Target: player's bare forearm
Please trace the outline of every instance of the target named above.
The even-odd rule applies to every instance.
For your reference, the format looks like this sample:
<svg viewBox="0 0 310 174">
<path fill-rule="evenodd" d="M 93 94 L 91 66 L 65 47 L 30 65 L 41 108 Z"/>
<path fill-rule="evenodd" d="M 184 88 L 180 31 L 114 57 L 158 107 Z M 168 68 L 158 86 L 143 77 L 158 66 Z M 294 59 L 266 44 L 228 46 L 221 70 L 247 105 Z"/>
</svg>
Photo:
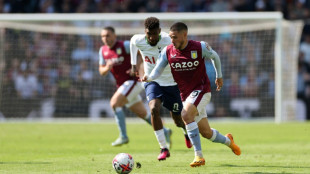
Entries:
<svg viewBox="0 0 310 174">
<path fill-rule="evenodd" d="M 106 63 L 108 64 L 99 66 L 99 72 L 101 76 L 103 76 L 107 75 L 109 71 L 110 71 L 113 66 L 113 63 L 112 62 L 108 62 Z"/>
<path fill-rule="evenodd" d="M 99 66 L 99 73 L 101 76 L 105 76 L 108 72 L 108 71 L 105 67 Z"/>
<path fill-rule="evenodd" d="M 131 67 L 130 74 L 129 72 L 130 76 L 136 76 L 137 72 L 137 66 L 136 65 L 132 65 Z"/>
<path fill-rule="evenodd" d="M 136 76 L 140 78 L 141 79 L 143 78 L 144 72 L 144 63 L 142 58 L 142 54 L 141 56 L 140 52 L 138 52 L 137 59 L 136 72 Z"/>
<path fill-rule="evenodd" d="M 141 62 L 138 67 L 138 71 L 137 75 L 140 79 L 143 78 L 144 74 L 144 64 L 145 63 Z"/>
<path fill-rule="evenodd" d="M 217 86 L 216 91 L 220 91 L 223 85 L 223 78 L 216 78 L 215 82 L 216 86 Z"/>
<path fill-rule="evenodd" d="M 144 72 L 144 63 L 141 55 L 139 52 L 138 56 L 137 69 L 137 74 L 136 74 L 140 79 L 143 78 Z"/>
</svg>

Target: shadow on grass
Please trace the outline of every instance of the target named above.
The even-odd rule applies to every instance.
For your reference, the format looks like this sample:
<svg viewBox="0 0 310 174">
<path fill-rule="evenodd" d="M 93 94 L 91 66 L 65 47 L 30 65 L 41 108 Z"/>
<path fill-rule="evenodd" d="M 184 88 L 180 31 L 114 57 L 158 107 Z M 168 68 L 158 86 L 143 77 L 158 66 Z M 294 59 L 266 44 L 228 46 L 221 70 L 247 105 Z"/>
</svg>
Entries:
<svg viewBox="0 0 310 174">
<path fill-rule="evenodd" d="M 269 173 L 263 172 L 245 172 L 245 174 L 292 174 L 294 173 L 281 172 L 282 173 L 276 172 L 267 172 Z"/>
<path fill-rule="evenodd" d="M 52 164 L 52 162 L 33 162 L 29 161 L 23 162 L 13 162 L 15 161 L 7 162 L 1 162 L 0 160 L 0 164 Z"/>
<path fill-rule="evenodd" d="M 257 167 L 272 168 L 309 168 L 310 170 L 310 166 L 266 166 L 256 165 L 250 166 L 238 165 L 226 164 L 222 164 L 219 166 L 228 167 Z"/>
<path fill-rule="evenodd" d="M 289 169 L 300 168 L 310 168 L 310 165 L 309 167 L 307 166 L 295 166 L 297 167 L 291 166 L 264 166 L 255 165 L 253 166 L 238 165 L 226 164 L 222 164 L 219 166 L 228 167 L 247 167 L 252 168 L 250 167 L 255 168 L 253 167 L 258 168 L 262 167 L 267 168 L 285 168 Z M 247 174 L 294 174 L 290 172 L 266 172 L 268 173 L 264 172 L 244 172 Z"/>
</svg>

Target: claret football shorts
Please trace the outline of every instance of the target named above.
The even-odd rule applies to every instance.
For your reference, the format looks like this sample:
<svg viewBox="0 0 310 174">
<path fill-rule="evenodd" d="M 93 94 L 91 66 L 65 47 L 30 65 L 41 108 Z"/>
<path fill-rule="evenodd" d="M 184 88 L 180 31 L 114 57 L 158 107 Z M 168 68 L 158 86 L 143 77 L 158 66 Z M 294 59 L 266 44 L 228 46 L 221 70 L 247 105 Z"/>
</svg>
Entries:
<svg viewBox="0 0 310 174">
<path fill-rule="evenodd" d="M 143 85 L 142 87 L 141 82 L 136 81 L 132 80 L 127 80 L 117 89 L 117 93 L 118 92 L 122 94 L 127 97 L 128 103 L 126 105 L 127 108 L 131 107 L 134 104 L 142 100 L 141 96 L 139 95 L 142 90 L 143 90 Z"/>
</svg>

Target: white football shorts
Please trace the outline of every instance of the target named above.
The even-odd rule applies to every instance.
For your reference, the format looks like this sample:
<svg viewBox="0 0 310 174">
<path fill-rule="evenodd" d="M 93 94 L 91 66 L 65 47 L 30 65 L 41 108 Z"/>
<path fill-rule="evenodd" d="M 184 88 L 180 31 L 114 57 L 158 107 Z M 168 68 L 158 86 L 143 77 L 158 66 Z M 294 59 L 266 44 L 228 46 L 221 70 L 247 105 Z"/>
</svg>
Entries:
<svg viewBox="0 0 310 174">
<path fill-rule="evenodd" d="M 198 114 L 195 118 L 195 122 L 197 123 L 203 118 L 207 118 L 206 107 L 206 105 L 210 102 L 211 98 L 211 92 L 205 93 L 201 93 L 201 90 L 195 90 L 189 95 L 183 103 L 184 106 L 186 102 L 190 103 L 196 106 L 198 113 Z"/>
<path fill-rule="evenodd" d="M 143 87 L 141 83 L 141 82 L 136 81 L 132 80 L 127 80 L 117 89 L 117 93 L 118 92 L 122 94 L 127 97 L 128 102 L 125 106 L 128 108 L 129 108 L 134 104 L 142 100 L 141 96 L 139 95 L 144 88 Z"/>
</svg>

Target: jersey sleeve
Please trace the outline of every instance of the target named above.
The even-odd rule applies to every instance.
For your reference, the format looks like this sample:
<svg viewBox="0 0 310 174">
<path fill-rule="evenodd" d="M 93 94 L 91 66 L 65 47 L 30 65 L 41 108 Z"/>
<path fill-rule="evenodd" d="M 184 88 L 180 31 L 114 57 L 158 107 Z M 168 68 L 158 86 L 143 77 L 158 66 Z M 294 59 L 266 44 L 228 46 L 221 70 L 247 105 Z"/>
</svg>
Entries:
<svg viewBox="0 0 310 174">
<path fill-rule="evenodd" d="M 102 54 L 102 46 L 99 51 L 99 63 L 100 67 L 101 65 L 105 65 L 106 63 Z"/>
<path fill-rule="evenodd" d="M 136 45 L 136 38 L 137 37 L 133 36 L 130 41 L 130 49 L 131 63 L 132 65 L 136 65 L 137 63 L 137 59 L 138 47 Z"/>
<path fill-rule="evenodd" d="M 160 54 L 157 62 L 156 65 L 150 74 L 148 78 L 148 80 L 152 81 L 153 80 L 157 78 L 161 75 L 168 63 L 167 57 L 166 54 L 167 49 L 166 48 L 168 47 L 165 47 L 161 52 Z"/>
<path fill-rule="evenodd" d="M 124 46 L 125 50 L 128 55 L 130 52 L 130 41 L 126 40 L 127 41 L 124 41 L 123 45 L 124 43 Z"/>
<path fill-rule="evenodd" d="M 222 78 L 221 63 L 220 59 L 216 51 L 214 51 L 208 43 L 201 41 L 202 52 L 202 56 L 203 58 L 207 58 L 211 59 L 214 69 L 215 67 L 216 73 L 216 78 Z"/>
</svg>

